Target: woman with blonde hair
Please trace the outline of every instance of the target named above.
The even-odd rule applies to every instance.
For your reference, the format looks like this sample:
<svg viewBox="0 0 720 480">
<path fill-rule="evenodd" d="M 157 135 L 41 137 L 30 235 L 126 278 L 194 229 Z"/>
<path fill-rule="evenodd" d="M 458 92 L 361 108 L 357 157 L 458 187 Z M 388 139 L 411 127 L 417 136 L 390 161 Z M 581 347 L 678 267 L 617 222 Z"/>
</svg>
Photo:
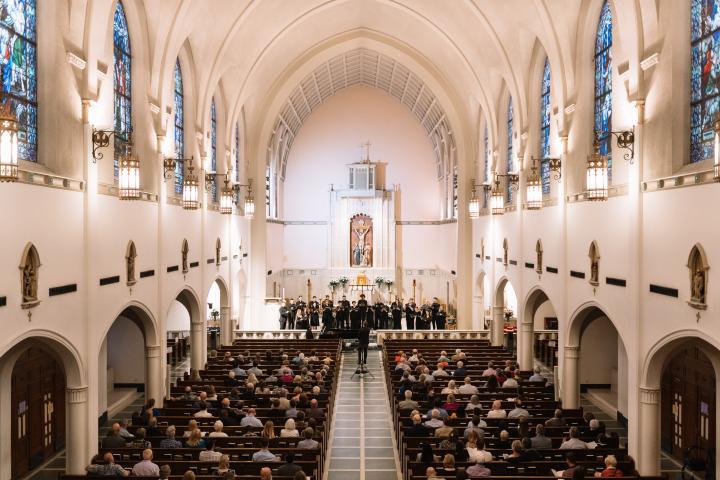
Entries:
<svg viewBox="0 0 720 480">
<path fill-rule="evenodd" d="M 263 430 L 261 434 L 262 437 L 269 439 L 275 438 L 274 428 L 274 424 L 272 420 L 267 420 L 264 425 Z"/>
<path fill-rule="evenodd" d="M 219 476 L 223 476 L 230 471 L 230 458 L 227 454 L 223 454 L 220 458 L 218 463 L 218 467 L 214 468 L 215 475 Z"/>
<path fill-rule="evenodd" d="M 457 394 L 459 393 L 459 389 L 457 388 L 455 380 L 450 380 L 448 383 L 447 387 L 443 388 L 443 389 L 440 394 Z"/>
<path fill-rule="evenodd" d="M 280 433 L 280 437 L 298 437 L 300 436 L 299 432 L 296 427 L 294 418 L 288 418 L 283 429 L 282 429 Z"/>
<path fill-rule="evenodd" d="M 186 447 L 193 448 L 206 448 L 206 443 L 204 439 L 202 439 L 202 434 L 201 430 L 196 428 L 197 429 L 193 430 L 188 440 L 186 440 Z"/>
<path fill-rule="evenodd" d="M 198 429 L 198 425 L 197 420 L 193 419 L 188 422 L 188 427 L 186 428 L 188 429 L 183 432 L 183 438 L 189 438 L 193 432 L 194 430 Z"/>
<path fill-rule="evenodd" d="M 254 373 L 249 373 L 246 380 L 246 384 L 250 383 L 251 384 L 254 386 L 258 385 L 259 383 L 259 381 L 257 377 Z"/>
<path fill-rule="evenodd" d="M 222 421 L 218 420 L 214 423 L 214 431 L 210 433 L 209 433 L 208 437 L 227 437 L 228 435 L 227 433 L 223 432 L 223 429 L 224 425 Z"/>
</svg>

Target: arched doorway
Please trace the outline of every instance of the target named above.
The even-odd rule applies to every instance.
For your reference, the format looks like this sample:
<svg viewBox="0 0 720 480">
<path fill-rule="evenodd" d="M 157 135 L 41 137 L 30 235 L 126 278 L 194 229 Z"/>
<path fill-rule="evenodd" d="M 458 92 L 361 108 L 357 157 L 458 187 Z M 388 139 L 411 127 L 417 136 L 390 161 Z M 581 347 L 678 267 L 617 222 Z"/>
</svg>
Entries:
<svg viewBox="0 0 720 480">
<path fill-rule="evenodd" d="M 108 329 L 101 345 L 98 360 L 98 387 L 99 409 L 103 417 L 111 418 L 113 414 L 127 405 L 135 396 L 135 392 L 144 392 L 146 399 L 154 398 L 160 407 L 164 395 L 163 368 L 164 363 L 161 357 L 161 349 L 155 323 L 148 309 L 139 304 L 133 304 L 123 309 L 116 317 Z"/>
<path fill-rule="evenodd" d="M 627 354 L 622 338 L 614 324 L 603 310 L 595 304 L 589 304 L 577 311 L 571 320 L 564 355 L 564 373 L 561 388 L 564 408 L 578 408 L 580 404 L 580 391 L 589 392 L 602 399 L 604 405 L 615 410 L 615 417 L 619 413 L 623 416 L 627 414 L 627 371 L 628 367 Z"/>
<path fill-rule="evenodd" d="M 473 317 L 472 330 L 488 330 L 490 327 L 489 322 L 485 320 L 491 318 L 491 306 L 492 298 L 489 281 L 485 272 L 481 271 L 478 275 L 474 287 Z"/>
<path fill-rule="evenodd" d="M 206 329 L 204 319 L 201 313 L 200 304 L 197 296 L 190 288 L 184 288 L 176 297 L 172 302 L 168 310 L 167 333 L 169 340 L 174 342 L 185 337 L 182 336 L 187 332 L 190 344 L 190 369 L 201 369 L 205 363 L 206 357 L 206 348 L 205 344 L 206 340 Z"/>
<path fill-rule="evenodd" d="M 212 350 L 217 348 L 221 345 L 229 345 L 232 343 L 233 331 L 232 321 L 228 297 L 228 290 L 224 281 L 218 277 L 212 284 L 209 289 L 206 301 L 206 314 L 208 337 L 208 349 Z"/>
<path fill-rule="evenodd" d="M 534 288 L 529 294 L 525 302 L 522 319 L 518 334 L 519 338 L 519 362 L 522 368 L 531 369 L 537 361 L 549 369 L 557 365 L 557 337 L 558 321 L 557 314 L 553 305 L 546 293 L 541 288 Z"/>
<path fill-rule="evenodd" d="M 714 478 L 717 460 L 715 452 L 720 436 L 717 426 L 718 399 L 716 383 L 720 364 L 720 349 L 708 341 L 701 332 L 679 332 L 651 350 L 644 368 L 644 381 L 640 388 L 639 428 L 643 432 L 638 469 L 642 475 L 660 475 L 660 449 L 681 462 L 686 455 L 706 462 L 705 478 Z"/>
<path fill-rule="evenodd" d="M 41 465 L 62 449 L 66 448 L 66 468 L 69 473 L 81 473 L 87 460 L 88 442 L 88 399 L 86 382 L 77 352 L 68 342 L 52 333 L 43 331 L 32 331 L 17 341 L 13 347 L 0 356 L 0 383 L 8 388 L 0 388 L 0 457 L 7 460 L 0 462 L 0 477 L 14 479 L 23 478 L 33 469 Z"/>
<path fill-rule="evenodd" d="M 506 320 L 512 322 L 517 320 L 517 297 L 515 290 L 510 282 L 507 278 L 503 278 L 499 283 L 496 290 L 495 301 L 493 308 L 493 319 L 491 333 L 492 345 L 498 346 L 504 344 L 503 328 Z"/>
</svg>

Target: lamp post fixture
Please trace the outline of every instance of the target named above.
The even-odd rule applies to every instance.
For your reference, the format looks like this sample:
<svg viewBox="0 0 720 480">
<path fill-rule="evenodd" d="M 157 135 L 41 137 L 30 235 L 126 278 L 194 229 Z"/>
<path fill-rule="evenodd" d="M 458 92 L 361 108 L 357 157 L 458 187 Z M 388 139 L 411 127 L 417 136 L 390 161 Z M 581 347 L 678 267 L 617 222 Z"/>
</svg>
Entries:
<svg viewBox="0 0 720 480">
<path fill-rule="evenodd" d="M 125 153 L 121 155 L 118 161 L 118 166 L 119 170 L 118 177 L 118 195 L 121 200 L 137 200 L 140 196 L 140 163 L 138 158 L 133 149 L 132 137 L 126 146 Z"/>
<path fill-rule="evenodd" d="M 3 94 L 4 100 L 0 105 L 0 182 L 15 182 L 18 178 L 18 122 L 16 116 L 12 111 L 10 101 L 8 97 Z"/>
<path fill-rule="evenodd" d="M 234 201 L 235 197 L 235 185 L 230 185 L 229 177 L 226 173 L 224 181 L 224 186 L 221 192 L 219 206 L 219 212 L 222 214 L 232 214 Z"/>
<path fill-rule="evenodd" d="M 182 203 L 183 209 L 188 210 L 194 210 L 198 209 L 200 205 L 199 198 L 199 184 L 197 174 L 194 173 L 193 158 L 191 157 L 187 166 L 187 172 L 183 180 Z"/>
<path fill-rule="evenodd" d="M 527 180 L 526 189 L 526 205 L 528 210 L 539 210 L 542 206 L 542 191 L 541 182 L 534 159 L 531 169 L 531 172 Z"/>
<path fill-rule="evenodd" d="M 598 134 L 596 131 L 593 146 L 593 153 L 588 158 L 586 170 L 586 191 L 587 199 L 593 201 L 605 201 L 608 197 L 608 184 L 607 157 L 600 154 L 600 143 Z"/>
</svg>

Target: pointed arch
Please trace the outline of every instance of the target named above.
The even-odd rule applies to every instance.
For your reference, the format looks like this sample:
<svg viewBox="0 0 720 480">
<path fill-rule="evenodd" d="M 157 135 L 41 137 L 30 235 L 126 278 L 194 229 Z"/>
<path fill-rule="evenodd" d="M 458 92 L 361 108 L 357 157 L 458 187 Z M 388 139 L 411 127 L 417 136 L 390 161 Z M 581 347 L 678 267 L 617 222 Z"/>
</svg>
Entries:
<svg viewBox="0 0 720 480">
<path fill-rule="evenodd" d="M 136 272 L 135 265 L 137 254 L 136 247 L 133 241 L 130 240 L 126 249 L 126 253 L 125 257 L 126 261 L 126 282 L 128 286 L 134 285 L 136 282 Z"/>
<path fill-rule="evenodd" d="M 597 243 L 594 239 L 590 245 L 588 254 L 590 261 L 590 272 L 589 283 L 595 286 L 599 285 L 599 265 L 600 255 L 599 248 Z"/>
<path fill-rule="evenodd" d="M 709 264 L 703 247 L 700 243 L 696 243 L 692 248 L 689 255 L 687 265 L 689 270 L 690 282 L 690 299 L 687 303 L 692 307 L 703 310 L 707 308 L 706 302 L 707 296 L 707 289 Z"/>
<path fill-rule="evenodd" d="M 21 281 L 22 303 L 22 308 L 29 308 L 36 305 L 40 302 L 38 294 L 39 276 L 39 269 L 41 265 L 39 253 L 34 245 L 29 242 L 24 248 L 19 266 L 21 273 Z"/>
</svg>

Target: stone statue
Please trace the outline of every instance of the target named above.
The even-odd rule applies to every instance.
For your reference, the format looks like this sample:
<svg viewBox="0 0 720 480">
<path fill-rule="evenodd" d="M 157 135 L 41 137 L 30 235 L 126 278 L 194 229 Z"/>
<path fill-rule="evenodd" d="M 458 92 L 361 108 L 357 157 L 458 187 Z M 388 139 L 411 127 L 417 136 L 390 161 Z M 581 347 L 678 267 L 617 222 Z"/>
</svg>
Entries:
<svg viewBox="0 0 720 480">
<path fill-rule="evenodd" d="M 372 266 L 371 263 L 371 246 L 366 244 L 364 247 L 361 261 L 360 266 L 364 267 L 368 267 Z"/>
<path fill-rule="evenodd" d="M 599 283 L 599 263 L 597 258 L 595 258 L 591 260 L 591 268 L 590 283 L 597 284 Z"/>
<path fill-rule="evenodd" d="M 183 273 L 187 273 L 189 271 L 188 264 L 188 257 L 189 249 L 187 241 L 184 241 L 183 243 L 181 252 L 182 256 L 182 269 Z"/>
<path fill-rule="evenodd" d="M 220 239 L 217 239 L 216 243 L 215 262 L 217 266 L 219 266 L 221 262 L 221 244 Z"/>
<path fill-rule="evenodd" d="M 136 256 L 134 248 L 131 248 L 126 258 L 126 267 L 127 283 L 131 285 L 135 283 L 135 258 Z"/>
<path fill-rule="evenodd" d="M 23 303 L 28 303 L 37 301 L 37 275 L 36 268 L 32 261 L 29 257 L 23 269 L 23 287 L 22 291 L 23 297 Z"/>
<path fill-rule="evenodd" d="M 705 273 L 703 268 L 698 262 L 695 266 L 695 270 L 693 273 L 691 295 L 691 302 L 702 304 L 706 304 L 705 293 Z"/>
</svg>

